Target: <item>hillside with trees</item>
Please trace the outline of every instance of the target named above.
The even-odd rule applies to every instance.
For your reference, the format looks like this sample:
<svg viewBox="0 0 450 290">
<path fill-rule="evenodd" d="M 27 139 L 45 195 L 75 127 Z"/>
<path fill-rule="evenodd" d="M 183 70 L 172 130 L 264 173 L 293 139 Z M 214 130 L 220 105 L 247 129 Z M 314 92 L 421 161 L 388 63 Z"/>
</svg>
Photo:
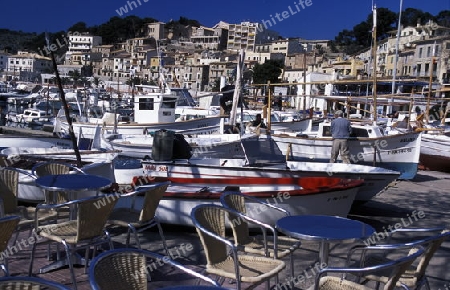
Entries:
<svg viewBox="0 0 450 290">
<path fill-rule="evenodd" d="M 149 17 L 141 18 L 133 15 L 125 17 L 112 17 L 106 22 L 100 25 L 92 26 L 88 26 L 83 22 L 79 22 L 74 24 L 65 31 L 62 31 L 49 33 L 50 39 L 61 38 L 61 35 L 66 35 L 68 31 L 77 32 L 88 32 L 93 35 L 101 36 L 104 44 L 112 44 L 125 41 L 127 39 L 137 37 L 143 37 L 145 32 L 144 28 L 146 23 L 150 23 L 157 22 L 157 19 Z M 351 30 L 347 29 L 342 30 L 334 39 L 331 46 L 334 52 L 342 52 L 350 55 L 368 47 L 370 47 L 372 39 L 372 30 L 373 16 L 370 12 L 365 20 L 355 25 Z M 0 29 L 0 50 L 5 50 L 12 53 L 22 50 L 36 51 L 37 52 L 45 46 L 45 32 L 33 33 L 27 33 L 19 31 L 13 31 L 6 29 Z M 403 26 L 416 26 L 417 23 L 424 24 L 431 20 L 435 21 L 438 25 L 450 27 L 450 10 L 442 11 L 434 16 L 427 12 L 413 8 L 406 8 L 402 13 L 402 18 L 401 22 Z M 389 33 L 397 29 L 397 25 L 398 13 L 393 12 L 386 8 L 378 8 L 377 13 L 378 17 L 377 22 L 377 37 L 379 40 L 387 37 Z M 182 16 L 177 20 L 170 20 L 165 26 L 166 30 L 183 37 L 183 28 L 188 25 L 199 27 L 202 24 L 196 20 L 192 20 Z M 56 53 L 61 55 L 66 48 L 63 47 Z"/>
</svg>

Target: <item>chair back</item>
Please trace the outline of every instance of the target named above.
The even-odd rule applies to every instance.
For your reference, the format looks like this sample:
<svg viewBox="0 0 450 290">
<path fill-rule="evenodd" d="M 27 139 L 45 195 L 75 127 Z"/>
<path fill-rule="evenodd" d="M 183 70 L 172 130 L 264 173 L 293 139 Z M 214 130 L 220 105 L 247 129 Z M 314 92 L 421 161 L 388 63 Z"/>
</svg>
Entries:
<svg viewBox="0 0 450 290">
<path fill-rule="evenodd" d="M 163 196 L 171 182 L 163 182 L 153 186 L 149 186 L 147 191 L 145 191 L 144 196 L 143 207 L 140 214 L 139 221 L 144 222 L 150 220 L 155 217 L 157 208 Z M 146 186 L 139 188 L 139 190 L 143 189 L 145 190 Z"/>
<path fill-rule="evenodd" d="M 235 240 L 236 244 L 245 244 L 252 240 L 251 239 L 249 231 L 249 227 L 248 223 L 244 221 L 237 215 L 231 212 L 228 215 Z M 221 195 L 221 201 L 224 206 L 242 214 L 246 214 L 245 198 L 242 194 L 238 193 L 227 192 Z"/>
<path fill-rule="evenodd" d="M 97 256 L 91 263 L 89 270 L 89 281 L 93 290 L 126 289 L 136 290 L 147 289 L 148 275 L 163 263 L 177 268 L 183 272 L 188 274 L 195 278 L 198 278 L 214 286 L 219 287 L 218 283 L 210 278 L 197 273 L 191 270 L 169 258 L 147 250 L 128 248 L 122 248 L 105 252 Z"/>
<path fill-rule="evenodd" d="M 73 164 L 59 162 L 55 161 L 47 161 L 45 162 L 40 162 L 35 165 L 32 169 L 32 174 L 38 177 L 49 175 L 64 174 L 69 174 L 71 170 L 72 171 L 76 171 L 77 173 L 86 174 L 85 172 L 77 167 L 72 165 Z"/>
<path fill-rule="evenodd" d="M 52 290 L 68 290 L 72 289 L 68 287 L 59 283 L 38 277 L 26 277 L 17 276 L 13 277 L 0 277 L 0 290 L 19 290 L 30 289 L 37 290 L 41 289 Z"/>
<path fill-rule="evenodd" d="M 42 163 L 38 163 L 33 169 L 33 173 L 38 177 L 49 175 L 64 174 L 68 174 L 70 171 L 70 167 L 67 165 L 62 163 L 48 162 L 44 162 Z"/>
<path fill-rule="evenodd" d="M 321 282 L 326 283 L 328 277 L 321 277 L 327 273 L 350 273 L 359 277 L 363 276 L 366 277 L 382 275 L 386 274 L 386 281 L 383 281 L 384 285 L 383 290 L 394 290 L 400 278 L 416 259 L 424 253 L 424 249 L 421 245 L 416 247 L 398 247 L 394 254 L 401 254 L 401 250 L 409 252 L 407 254 L 395 259 L 387 259 L 386 261 L 373 265 L 360 268 L 355 267 L 349 268 L 341 268 L 327 267 L 322 269 L 316 277 L 315 282 L 314 290 L 320 290 L 322 285 L 324 290 L 326 287 Z M 393 247 L 386 247 L 383 245 L 378 246 L 369 246 L 360 249 L 367 249 L 381 251 L 387 255 L 392 252 Z M 350 282 L 350 285 L 342 285 L 342 288 L 334 288 L 330 287 L 326 289 L 360 289 L 356 283 Z M 342 283 L 343 280 L 348 281 L 343 278 L 340 278 Z M 332 277 L 333 279 L 338 277 Z"/>
<path fill-rule="evenodd" d="M 0 219 L 0 253 L 1 253 L 7 250 L 8 245 L 9 241 L 13 234 L 20 220 L 20 216 L 9 216 L 1 218 Z M 0 258 L 1 261 L 3 258 L 3 254 Z"/>
<path fill-rule="evenodd" d="M 383 290 L 393 290 L 396 286 L 396 285 L 400 278 L 411 265 L 418 257 L 424 253 L 424 249 L 421 247 L 413 247 L 409 252 L 407 256 L 383 265 L 387 268 L 391 268 L 391 276 L 390 274 L 389 279 L 385 284 Z M 384 267 L 382 265 L 380 268 Z"/>
<path fill-rule="evenodd" d="M 227 210 L 221 206 L 210 204 L 203 204 L 197 206 L 192 210 L 191 215 L 192 220 L 204 249 L 206 258 L 208 264 L 216 264 L 227 259 L 228 254 L 227 249 L 227 245 L 223 242 L 207 233 L 210 233 L 225 238 L 226 228 L 226 216 Z"/>
<path fill-rule="evenodd" d="M 450 232 L 448 229 L 444 229 L 440 234 L 421 240 L 415 244 L 424 246 L 425 250 L 424 254 L 420 258 L 415 271 L 414 275 L 419 279 L 424 276 L 427 268 L 432 258 L 436 252 L 440 247 L 444 241 L 450 237 Z"/>
<path fill-rule="evenodd" d="M 3 205 L 4 214 L 12 213 L 16 210 L 17 206 L 18 183 L 19 179 L 19 172 L 12 169 L 6 168 L 0 168 L 0 198 L 2 199 Z"/>
<path fill-rule="evenodd" d="M 117 203 L 118 197 L 113 194 L 104 194 L 106 195 L 101 195 L 73 201 L 77 207 L 77 240 L 80 241 L 97 237 L 102 235 L 108 218 L 116 203 Z"/>
</svg>

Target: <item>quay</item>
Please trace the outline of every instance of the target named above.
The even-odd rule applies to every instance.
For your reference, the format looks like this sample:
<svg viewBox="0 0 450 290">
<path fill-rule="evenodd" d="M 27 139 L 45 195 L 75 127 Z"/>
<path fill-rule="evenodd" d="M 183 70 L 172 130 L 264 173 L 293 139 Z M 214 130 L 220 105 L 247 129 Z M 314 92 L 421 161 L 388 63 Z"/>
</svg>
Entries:
<svg viewBox="0 0 450 290">
<path fill-rule="evenodd" d="M 450 174 L 430 171 L 419 171 L 416 177 L 412 180 L 397 181 L 383 192 L 365 204 L 355 206 L 348 217 L 368 223 L 381 233 L 399 223 L 403 227 L 449 227 L 450 215 Z M 203 250 L 196 232 L 194 228 L 163 224 L 164 233 L 173 258 L 180 263 L 200 273 L 205 261 Z M 295 266 L 295 272 L 305 278 L 296 285 L 295 289 L 306 289 L 314 282 L 315 266 L 318 260 L 318 245 L 309 242 L 302 244 L 301 249 L 294 252 Z M 432 290 L 447 289 L 450 285 L 450 273 L 449 269 L 450 255 L 450 241 L 446 241 L 437 252 L 427 269 L 427 274 Z M 27 275 L 31 247 L 24 247 L 9 257 L 9 268 L 12 276 L 21 275 Z M 150 230 L 141 234 L 142 248 L 165 254 L 157 230 Z M 330 244 L 329 266 L 343 266 L 349 245 L 343 244 Z M 172 273 L 156 278 L 161 280 L 155 290 L 165 286 L 185 284 L 192 284 L 196 281 L 185 275 Z M 62 283 L 71 286 L 70 270 L 66 267 L 62 269 L 43 274 L 37 276 Z M 84 267 L 76 267 L 75 271 L 78 283 L 78 289 L 90 289 L 88 276 L 84 272 Z M 49 263 L 46 257 L 47 250 L 46 246 L 38 246 L 34 266 L 34 270 Z M 125 247 L 125 233 L 114 229 L 112 232 L 115 248 Z M 290 272 L 287 267 L 280 276 L 280 283 L 286 283 L 285 275 Z M 18 239 L 27 238 L 28 232 L 24 232 Z M 227 280 L 223 286 L 234 288 Z M 264 284 L 256 289 L 266 289 Z"/>
<path fill-rule="evenodd" d="M 28 128 L 13 127 L 7 126 L 0 126 L 0 134 L 22 135 L 30 136 L 49 137 L 53 137 L 53 133 L 51 131 L 45 130 L 32 130 Z"/>
</svg>

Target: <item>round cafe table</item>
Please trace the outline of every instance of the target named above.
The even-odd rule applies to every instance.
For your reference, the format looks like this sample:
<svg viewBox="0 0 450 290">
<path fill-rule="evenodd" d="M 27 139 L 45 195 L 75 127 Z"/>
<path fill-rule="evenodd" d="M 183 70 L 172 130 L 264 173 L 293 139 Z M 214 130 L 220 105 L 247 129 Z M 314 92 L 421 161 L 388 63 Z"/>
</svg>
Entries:
<svg viewBox="0 0 450 290">
<path fill-rule="evenodd" d="M 85 174 L 59 174 L 57 175 L 48 175 L 37 178 L 35 181 L 36 186 L 40 187 L 47 191 L 62 191 L 67 193 L 70 200 L 76 200 L 78 192 L 89 191 L 95 191 L 97 195 L 99 191 L 108 187 L 113 183 L 107 178 L 95 175 Z M 70 219 L 73 219 L 75 210 L 73 207 L 70 212 Z"/>
<path fill-rule="evenodd" d="M 40 177 L 35 180 L 36 185 L 46 190 L 53 191 L 77 192 L 84 191 L 92 191 L 90 190 L 98 191 L 106 188 L 111 185 L 111 181 L 107 178 L 95 175 L 85 174 L 63 174 L 59 175 L 48 175 Z"/>
<path fill-rule="evenodd" d="M 285 235 L 304 240 L 315 241 L 320 242 L 319 255 L 319 262 L 323 265 L 328 265 L 328 261 L 329 243 L 334 242 L 354 242 L 362 240 L 370 236 L 375 233 L 375 229 L 369 225 L 359 221 L 341 217 L 334 216 L 314 215 L 296 215 L 292 216 L 287 216 L 280 219 L 276 222 L 276 229 Z"/>
</svg>

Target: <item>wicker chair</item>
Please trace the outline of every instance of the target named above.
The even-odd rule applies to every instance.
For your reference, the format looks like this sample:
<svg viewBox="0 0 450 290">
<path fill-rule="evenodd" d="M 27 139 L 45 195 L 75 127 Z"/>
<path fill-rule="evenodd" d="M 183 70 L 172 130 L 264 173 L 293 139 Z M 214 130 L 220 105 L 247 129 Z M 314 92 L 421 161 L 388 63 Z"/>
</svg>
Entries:
<svg viewBox="0 0 450 290">
<path fill-rule="evenodd" d="M 395 288 L 400 277 L 406 270 L 418 257 L 424 253 L 424 249 L 421 247 L 414 247 L 409 249 L 407 254 L 405 254 L 399 258 L 390 260 L 387 262 L 375 265 L 365 267 L 347 268 L 340 268 L 328 267 L 321 270 L 315 278 L 315 284 L 311 286 L 308 290 L 370 290 L 375 288 L 362 285 L 354 281 L 347 280 L 345 274 L 351 274 L 357 276 L 361 276 L 375 274 L 382 272 L 388 273 L 387 279 L 383 290 L 392 290 Z M 345 275 L 343 277 L 327 276 L 330 273 L 340 273 Z M 387 251 L 384 247 L 371 246 L 374 250 L 376 247 L 378 251 Z"/>
<path fill-rule="evenodd" d="M 9 276 L 8 265 L 7 257 L 11 254 L 15 254 L 8 249 L 8 244 L 21 218 L 17 216 L 9 216 L 7 217 L 0 218 L 0 253 L 4 253 L 0 262 L 0 267 L 4 272 L 6 276 Z"/>
<path fill-rule="evenodd" d="M 223 206 L 234 211 L 236 213 L 230 213 L 228 217 L 231 221 L 243 220 L 247 222 L 233 222 L 231 223 L 235 244 L 243 247 L 243 251 L 249 253 L 262 255 L 275 258 L 283 258 L 289 255 L 290 259 L 290 268 L 292 277 L 294 277 L 294 265 L 293 252 L 300 247 L 301 243 L 298 239 L 282 236 L 278 236 L 277 231 L 272 225 L 266 224 L 256 219 L 252 218 L 247 215 L 246 202 L 247 201 L 262 205 L 268 209 L 281 212 L 285 215 L 291 215 L 287 210 L 264 201 L 244 194 L 238 191 L 226 191 L 221 194 L 220 200 Z M 262 231 L 262 235 L 250 235 L 248 223 L 257 225 Z M 266 234 L 270 230 L 270 235 Z"/>
<path fill-rule="evenodd" d="M 131 232 L 133 233 L 137 246 L 140 250 L 141 246 L 139 240 L 138 233 L 155 226 L 157 227 L 162 240 L 163 248 L 169 256 L 169 253 L 163 231 L 156 213 L 157 208 L 170 183 L 171 182 L 163 182 L 141 187 L 140 187 L 135 191 L 121 195 L 119 203 L 124 202 L 124 203 L 129 202 L 128 207 L 118 207 L 113 210 L 107 221 L 108 226 L 112 226 L 127 227 L 127 233 L 126 246 L 129 247 Z M 136 196 L 143 195 L 142 207 L 140 209 L 136 209 Z"/>
<path fill-rule="evenodd" d="M 19 206 L 18 201 L 18 194 L 19 174 L 24 174 L 34 178 L 34 176 L 27 172 L 19 169 L 7 167 L 5 168 L 0 168 L 0 217 L 8 216 L 12 215 L 16 216 L 20 216 L 16 238 L 20 230 L 28 228 L 31 230 L 34 226 L 35 220 L 36 208 L 32 207 Z M 55 219 L 57 214 L 53 211 L 41 211 L 38 217 L 41 222 Z"/>
<path fill-rule="evenodd" d="M 39 289 L 46 290 L 70 290 L 70 288 L 56 282 L 36 277 L 26 277 L 17 276 L 13 277 L 6 277 L 0 278 L 0 290 L 22 290 L 26 289 L 41 290 Z"/>
<path fill-rule="evenodd" d="M 68 264 L 69 266 L 74 287 L 76 290 L 76 280 L 73 268 L 74 261 L 72 261 L 76 254 L 76 250 L 85 248 L 85 273 L 86 271 L 90 246 L 94 246 L 94 256 L 95 254 L 96 246 L 107 242 L 112 250 L 113 245 L 108 232 L 105 229 L 106 222 L 109 215 L 117 202 L 117 198 L 113 195 L 104 195 L 75 200 L 60 204 L 41 204 L 37 206 L 37 212 L 40 210 L 55 209 L 63 207 L 75 207 L 77 215 L 75 220 L 61 221 L 55 224 L 40 225 L 36 219 L 35 234 L 45 238 L 50 242 L 62 243 L 64 245 L 66 256 L 63 264 Z M 29 268 L 29 275 L 32 275 L 34 256 L 37 243 L 33 243 Z"/>
<path fill-rule="evenodd" d="M 225 234 L 226 222 L 226 215 L 234 212 L 222 206 L 210 204 L 204 204 L 196 206 L 192 211 L 191 217 L 201 241 L 205 252 L 207 263 L 204 271 L 208 275 L 215 275 L 227 279 L 235 279 L 237 289 L 242 289 L 241 283 L 250 283 L 248 289 L 252 289 L 263 282 L 269 283 L 271 278 L 276 278 L 279 273 L 285 268 L 285 263 L 281 260 L 260 256 L 243 254 L 239 253 L 238 248 L 234 243 L 228 240 Z"/>
<path fill-rule="evenodd" d="M 75 166 L 71 164 L 52 161 L 42 162 L 36 163 L 33 167 L 31 172 L 34 176 L 39 177 L 49 175 L 64 174 L 68 174 L 71 172 L 75 172 L 78 174 L 86 174 L 84 171 Z M 47 203 L 61 203 L 66 202 L 70 200 L 68 197 L 66 192 L 60 191 L 46 191 L 45 199 Z"/>
<path fill-rule="evenodd" d="M 167 256 L 163 256 L 153 252 L 146 250 L 131 248 L 121 248 L 102 253 L 92 260 L 89 270 L 89 282 L 93 290 L 125 289 L 129 290 L 152 289 L 152 287 L 147 288 L 149 275 L 152 282 L 151 275 L 155 269 L 168 265 L 181 271 L 181 273 L 172 271 L 173 275 L 187 274 L 191 277 L 205 282 L 209 285 L 220 287 L 218 283 L 210 278 L 202 275 L 186 267 L 171 259 Z"/>
<path fill-rule="evenodd" d="M 400 228 L 389 233 L 388 243 L 378 245 L 378 247 L 383 247 L 387 250 L 395 251 L 402 248 L 408 248 L 414 246 L 422 246 L 425 250 L 423 254 L 412 266 L 408 268 L 405 272 L 399 279 L 396 286 L 404 285 L 411 289 L 420 289 L 425 285 L 430 290 L 429 283 L 426 274 L 426 270 L 432 258 L 444 241 L 450 237 L 450 231 L 443 228 Z M 371 265 L 388 262 L 389 260 L 385 255 L 381 255 L 369 247 L 356 246 L 349 252 L 347 265 L 349 264 L 353 256 L 358 253 L 358 262 L 362 265 Z M 381 283 L 386 283 L 388 279 L 387 273 L 381 273 L 377 275 L 367 275 L 363 277 L 368 281 L 375 281 Z M 406 238 L 410 240 L 403 243 L 390 243 L 393 236 L 401 234 L 407 235 L 412 233 L 415 239 L 411 240 L 410 236 L 404 236 L 401 238 Z M 418 238 L 425 234 L 427 237 Z"/>
</svg>

